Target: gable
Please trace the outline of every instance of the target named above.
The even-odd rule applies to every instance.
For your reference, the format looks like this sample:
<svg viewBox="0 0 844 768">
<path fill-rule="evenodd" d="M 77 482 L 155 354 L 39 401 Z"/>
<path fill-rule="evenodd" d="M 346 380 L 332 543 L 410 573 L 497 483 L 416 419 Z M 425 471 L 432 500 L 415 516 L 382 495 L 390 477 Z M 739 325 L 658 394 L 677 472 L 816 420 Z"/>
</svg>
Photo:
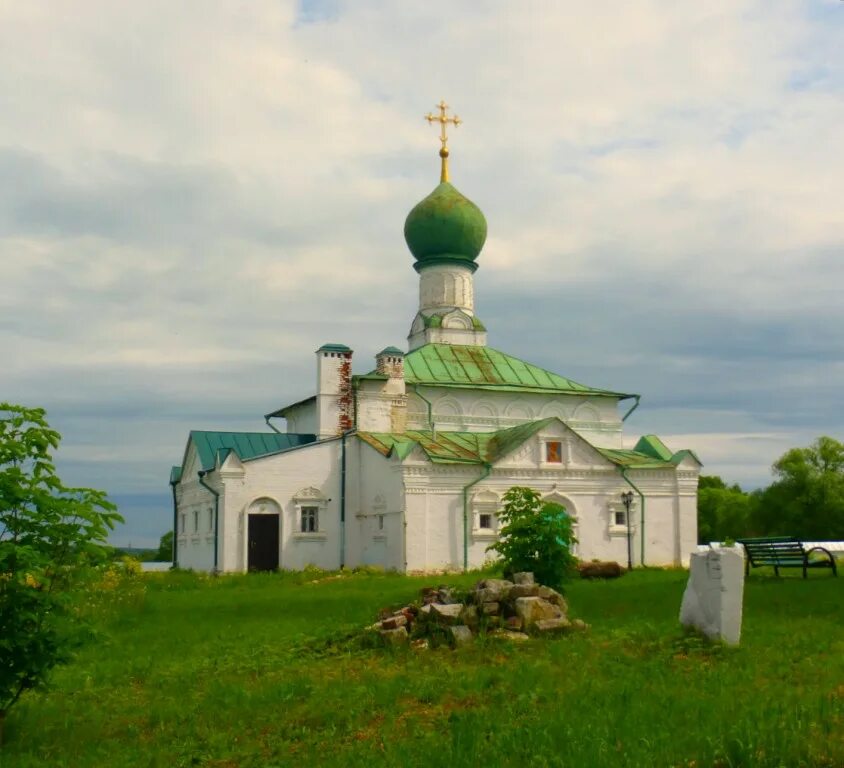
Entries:
<svg viewBox="0 0 844 768">
<path fill-rule="evenodd" d="M 600 451 L 556 417 L 550 417 L 545 419 L 520 425 L 504 432 L 508 434 L 500 439 L 496 465 L 519 464 L 545 464 L 545 443 L 553 440 L 562 442 L 560 467 L 579 466 L 605 466 L 612 463 Z"/>
<path fill-rule="evenodd" d="M 181 479 L 195 479 L 202 468 L 196 447 L 193 443 L 189 441 L 186 451 L 185 457 L 181 474 Z"/>
</svg>

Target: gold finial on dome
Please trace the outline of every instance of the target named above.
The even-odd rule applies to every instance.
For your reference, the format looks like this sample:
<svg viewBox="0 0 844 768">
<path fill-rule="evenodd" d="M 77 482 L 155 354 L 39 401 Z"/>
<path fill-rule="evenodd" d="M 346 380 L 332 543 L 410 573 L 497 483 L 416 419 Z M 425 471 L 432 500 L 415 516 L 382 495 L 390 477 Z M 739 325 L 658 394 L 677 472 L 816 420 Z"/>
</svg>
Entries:
<svg viewBox="0 0 844 768">
<path fill-rule="evenodd" d="M 450 123 L 457 127 L 463 122 L 457 115 L 450 117 L 446 117 L 446 110 L 450 107 L 443 100 L 436 106 L 439 111 L 440 115 L 435 115 L 429 112 L 424 118 L 431 124 L 437 121 L 440 125 L 440 134 L 441 148 L 439 154 L 441 158 L 441 183 L 449 181 L 448 159 L 449 153 L 447 145 L 448 136 L 446 130 L 446 125 Z"/>
</svg>

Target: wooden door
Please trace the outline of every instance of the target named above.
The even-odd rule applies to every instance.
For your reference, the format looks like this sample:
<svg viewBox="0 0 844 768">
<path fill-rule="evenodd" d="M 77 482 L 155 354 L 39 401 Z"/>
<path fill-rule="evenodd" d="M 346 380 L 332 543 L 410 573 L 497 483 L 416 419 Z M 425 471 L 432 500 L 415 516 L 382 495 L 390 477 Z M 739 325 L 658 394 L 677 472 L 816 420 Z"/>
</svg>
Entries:
<svg viewBox="0 0 844 768">
<path fill-rule="evenodd" d="M 248 571 L 271 571 L 279 568 L 279 514 L 248 514 Z"/>
</svg>

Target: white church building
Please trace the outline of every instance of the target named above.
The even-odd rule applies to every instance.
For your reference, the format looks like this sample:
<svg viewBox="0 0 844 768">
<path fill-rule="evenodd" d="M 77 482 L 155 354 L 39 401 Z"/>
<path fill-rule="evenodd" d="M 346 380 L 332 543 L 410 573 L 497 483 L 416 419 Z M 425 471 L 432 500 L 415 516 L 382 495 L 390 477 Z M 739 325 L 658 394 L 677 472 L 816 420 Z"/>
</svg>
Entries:
<svg viewBox="0 0 844 768">
<path fill-rule="evenodd" d="M 566 509 L 577 536 L 576 553 L 582 560 L 600 559 L 651 565 L 685 565 L 697 543 L 696 491 L 701 464 L 691 450 L 670 451 L 655 435 L 642 436 L 632 449 L 624 448 L 623 423 L 639 403 L 639 396 L 580 384 L 488 346 L 486 328 L 475 313 L 473 277 L 486 236 L 486 222 L 480 210 L 449 183 L 445 106 L 429 119 L 442 127 L 442 182 L 407 215 L 404 232 L 419 275 L 419 307 L 410 327 L 407 352 L 389 346 L 377 355 L 369 373 L 353 374 L 353 349 L 331 342 L 316 350 L 314 395 L 265 415 L 266 432 L 191 431 L 181 464 L 171 470 L 174 511 L 174 558 L 178 567 L 223 572 L 304 568 L 310 564 L 327 570 L 368 564 L 404 571 L 476 568 L 491 558 L 486 548 L 499 537 L 497 513 L 504 493 L 513 486 L 528 486 Z M 624 491 L 634 494 L 629 513 L 621 499 Z"/>
</svg>

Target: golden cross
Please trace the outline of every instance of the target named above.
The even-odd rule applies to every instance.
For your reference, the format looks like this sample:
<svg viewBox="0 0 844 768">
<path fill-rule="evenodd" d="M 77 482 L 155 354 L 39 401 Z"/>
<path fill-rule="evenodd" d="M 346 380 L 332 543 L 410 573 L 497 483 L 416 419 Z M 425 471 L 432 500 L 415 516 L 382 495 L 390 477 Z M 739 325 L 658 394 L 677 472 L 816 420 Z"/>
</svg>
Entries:
<svg viewBox="0 0 844 768">
<path fill-rule="evenodd" d="M 430 112 L 424 118 L 431 124 L 437 121 L 440 125 L 440 134 L 441 148 L 439 154 L 442 159 L 441 174 L 441 182 L 449 182 L 448 161 L 449 152 L 447 145 L 448 138 L 446 128 L 447 124 L 451 123 L 456 127 L 460 125 L 462 121 L 456 114 L 452 117 L 446 117 L 446 110 L 450 107 L 442 100 L 437 106 L 440 115 L 435 115 Z"/>
</svg>

